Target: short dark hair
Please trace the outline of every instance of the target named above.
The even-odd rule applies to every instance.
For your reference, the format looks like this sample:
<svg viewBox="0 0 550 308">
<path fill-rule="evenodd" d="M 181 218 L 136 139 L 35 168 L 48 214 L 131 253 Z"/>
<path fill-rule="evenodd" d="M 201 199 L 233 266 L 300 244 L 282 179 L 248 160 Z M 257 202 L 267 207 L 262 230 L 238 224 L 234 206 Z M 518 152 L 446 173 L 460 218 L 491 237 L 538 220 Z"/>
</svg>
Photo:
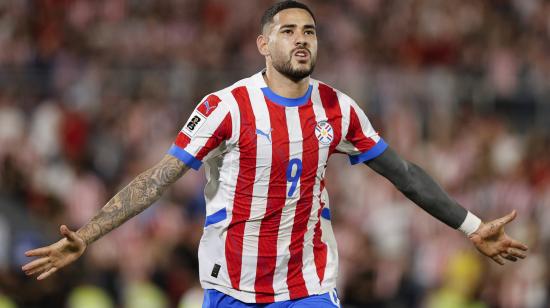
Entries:
<svg viewBox="0 0 550 308">
<path fill-rule="evenodd" d="M 296 1 L 290 0 L 286 0 L 274 4 L 265 11 L 261 19 L 260 28 L 260 33 L 262 33 L 265 25 L 272 22 L 275 15 L 281 11 L 286 9 L 297 8 L 305 10 L 310 14 L 316 23 L 315 17 L 313 13 L 308 6 L 302 3 Z"/>
</svg>

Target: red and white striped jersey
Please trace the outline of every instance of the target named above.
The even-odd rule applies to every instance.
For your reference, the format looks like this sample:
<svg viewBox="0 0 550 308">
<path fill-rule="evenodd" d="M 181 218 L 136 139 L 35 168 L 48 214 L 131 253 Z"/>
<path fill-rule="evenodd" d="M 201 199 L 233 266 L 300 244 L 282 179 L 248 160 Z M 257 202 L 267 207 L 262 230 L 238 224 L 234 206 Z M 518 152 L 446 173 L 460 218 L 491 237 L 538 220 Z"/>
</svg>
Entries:
<svg viewBox="0 0 550 308">
<path fill-rule="evenodd" d="M 338 268 L 338 254 L 330 222 L 330 210 L 324 179 L 328 159 L 332 153 L 347 153 L 353 165 L 379 156 L 388 147 L 374 130 L 364 113 L 353 100 L 344 94 L 312 78 L 309 89 L 303 97 L 290 99 L 279 96 L 268 88 L 260 72 L 229 87 L 209 95 L 198 105 L 177 137 L 169 152 L 190 167 L 198 170 L 204 161 L 207 180 L 205 189 L 206 207 L 206 222 L 199 248 L 200 278 L 203 288 L 215 289 L 247 303 L 265 303 L 293 299 L 327 292 L 335 288 Z"/>
</svg>

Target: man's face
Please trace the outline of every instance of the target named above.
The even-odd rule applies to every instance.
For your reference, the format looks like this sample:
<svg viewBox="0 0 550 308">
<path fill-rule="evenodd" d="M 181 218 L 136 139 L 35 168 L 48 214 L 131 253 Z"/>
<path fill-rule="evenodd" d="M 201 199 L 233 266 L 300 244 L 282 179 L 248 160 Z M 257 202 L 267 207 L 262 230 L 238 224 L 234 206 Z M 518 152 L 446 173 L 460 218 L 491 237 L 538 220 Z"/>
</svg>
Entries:
<svg viewBox="0 0 550 308">
<path fill-rule="evenodd" d="M 271 24 L 266 25 L 263 35 L 267 40 L 267 52 L 263 55 L 266 55 L 273 66 L 278 72 L 295 81 L 298 81 L 308 76 L 312 73 L 315 66 L 317 54 L 317 39 L 315 25 L 313 18 L 306 10 L 294 8 L 281 11 L 275 15 Z"/>
</svg>

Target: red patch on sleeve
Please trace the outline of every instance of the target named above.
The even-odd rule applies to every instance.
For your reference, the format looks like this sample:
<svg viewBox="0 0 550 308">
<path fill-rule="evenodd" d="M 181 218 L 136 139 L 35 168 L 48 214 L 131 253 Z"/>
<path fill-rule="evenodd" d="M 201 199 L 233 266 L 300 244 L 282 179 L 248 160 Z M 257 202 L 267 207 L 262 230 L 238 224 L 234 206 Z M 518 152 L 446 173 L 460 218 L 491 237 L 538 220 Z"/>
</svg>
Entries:
<svg viewBox="0 0 550 308">
<path fill-rule="evenodd" d="M 215 95 L 211 95 L 207 97 L 205 101 L 200 104 L 197 108 L 198 111 L 206 117 L 208 117 L 215 109 L 218 105 L 221 100 Z"/>
</svg>

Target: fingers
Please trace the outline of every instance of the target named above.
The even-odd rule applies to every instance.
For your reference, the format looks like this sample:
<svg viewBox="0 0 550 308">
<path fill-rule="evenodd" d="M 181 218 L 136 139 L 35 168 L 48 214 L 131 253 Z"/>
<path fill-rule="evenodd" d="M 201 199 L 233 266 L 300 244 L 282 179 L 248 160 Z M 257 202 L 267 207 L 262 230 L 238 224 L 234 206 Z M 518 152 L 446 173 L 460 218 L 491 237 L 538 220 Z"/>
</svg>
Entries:
<svg viewBox="0 0 550 308">
<path fill-rule="evenodd" d="M 71 231 L 66 225 L 61 225 L 60 227 L 60 231 L 61 235 L 62 235 L 70 241 L 75 241 L 77 240 L 77 236 L 75 232 Z"/>
<path fill-rule="evenodd" d="M 527 251 L 528 249 L 529 248 L 525 245 L 515 240 L 510 240 L 510 247 L 522 250 L 523 251 Z"/>
<path fill-rule="evenodd" d="M 491 258 L 491 259 L 500 265 L 504 265 L 505 264 L 504 261 L 501 256 L 497 255 L 496 255 L 492 257 Z"/>
<path fill-rule="evenodd" d="M 28 276 L 30 276 L 44 272 L 50 268 L 51 266 L 48 262 L 47 264 L 34 268 L 30 270 L 25 271 L 25 274 Z"/>
<path fill-rule="evenodd" d="M 508 248 L 506 252 L 506 254 L 507 254 L 516 258 L 524 259 L 526 256 L 526 254 L 519 250 L 514 248 Z"/>
<path fill-rule="evenodd" d="M 51 268 L 45 272 L 44 272 L 37 277 L 37 280 L 42 280 L 48 277 L 52 274 L 56 272 L 57 271 L 57 267 L 53 267 Z"/>
<path fill-rule="evenodd" d="M 515 262 L 517 261 L 517 258 L 514 256 L 508 253 L 504 252 L 500 254 L 501 257 L 505 259 L 510 261 Z"/>
<path fill-rule="evenodd" d="M 40 257 L 47 256 L 50 254 L 50 248 L 48 247 L 43 247 L 39 248 L 31 250 L 25 252 L 25 254 L 27 257 L 38 256 Z"/>
<path fill-rule="evenodd" d="M 29 271 L 33 270 L 44 265 L 49 263 L 49 258 L 43 257 L 44 258 L 40 258 L 28 263 L 22 267 L 22 270 L 26 272 Z"/>
<path fill-rule="evenodd" d="M 22 269 L 28 277 L 29 276 L 39 273 L 43 273 L 51 269 L 52 265 L 51 264 L 51 258 L 46 257 L 42 257 L 44 258 L 37 259 L 23 266 Z"/>
<path fill-rule="evenodd" d="M 517 214 L 516 210 L 513 210 L 512 212 L 505 216 L 501 218 L 497 219 L 497 226 L 502 226 L 514 220 L 517 215 Z"/>
<path fill-rule="evenodd" d="M 526 254 L 519 250 L 514 248 L 508 248 L 504 251 L 503 251 L 498 255 L 494 257 L 493 256 L 493 260 L 501 265 L 505 264 L 500 262 L 496 259 L 495 258 L 503 258 L 509 261 L 515 262 L 519 259 L 524 259 L 526 256 Z M 504 261 L 501 259 L 499 260 Z"/>
</svg>

